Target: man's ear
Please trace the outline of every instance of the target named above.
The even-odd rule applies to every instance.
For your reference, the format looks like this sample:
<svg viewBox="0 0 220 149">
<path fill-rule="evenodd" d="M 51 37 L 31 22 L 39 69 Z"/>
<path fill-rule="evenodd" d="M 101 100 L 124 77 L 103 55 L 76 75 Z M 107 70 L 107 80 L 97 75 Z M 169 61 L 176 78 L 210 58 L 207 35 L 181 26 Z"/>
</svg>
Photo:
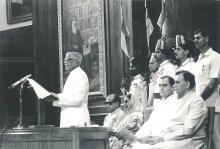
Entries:
<svg viewBox="0 0 220 149">
<path fill-rule="evenodd" d="M 207 35 L 205 38 L 206 42 L 209 42 L 209 37 Z"/>
<path fill-rule="evenodd" d="M 172 88 L 172 92 L 176 91 L 175 90 L 174 85 Z"/>
<path fill-rule="evenodd" d="M 185 50 L 186 55 L 188 55 L 189 51 L 187 50 Z"/>
<path fill-rule="evenodd" d="M 187 85 L 186 86 L 188 90 L 190 87 L 190 83 L 191 82 L 187 81 Z"/>
</svg>

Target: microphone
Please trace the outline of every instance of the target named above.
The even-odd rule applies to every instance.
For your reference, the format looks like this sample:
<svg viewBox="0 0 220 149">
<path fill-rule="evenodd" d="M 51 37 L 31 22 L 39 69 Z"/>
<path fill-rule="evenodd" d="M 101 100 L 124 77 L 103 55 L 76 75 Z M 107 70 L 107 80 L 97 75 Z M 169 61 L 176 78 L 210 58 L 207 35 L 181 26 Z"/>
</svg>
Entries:
<svg viewBox="0 0 220 149">
<path fill-rule="evenodd" d="M 27 75 L 17 81 L 7 88 L 9 89 L 13 89 L 14 88 L 21 83 L 25 81 L 26 81 L 26 79 L 32 76 L 32 74 L 28 74 L 30 75 Z"/>
</svg>

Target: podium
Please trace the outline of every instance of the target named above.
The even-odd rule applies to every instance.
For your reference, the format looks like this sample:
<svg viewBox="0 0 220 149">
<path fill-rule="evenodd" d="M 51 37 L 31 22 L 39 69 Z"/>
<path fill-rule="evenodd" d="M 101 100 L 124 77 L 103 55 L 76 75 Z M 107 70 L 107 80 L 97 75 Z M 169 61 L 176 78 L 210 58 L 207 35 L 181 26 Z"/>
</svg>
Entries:
<svg viewBox="0 0 220 149">
<path fill-rule="evenodd" d="M 33 128 L 10 130 L 6 130 L 5 132 L 1 132 L 1 137 L 2 141 L 1 148 L 8 149 L 109 149 L 109 133 L 108 133 L 106 128 L 102 127 L 85 127 L 63 128 L 59 128 L 54 127 L 50 128 Z"/>
</svg>

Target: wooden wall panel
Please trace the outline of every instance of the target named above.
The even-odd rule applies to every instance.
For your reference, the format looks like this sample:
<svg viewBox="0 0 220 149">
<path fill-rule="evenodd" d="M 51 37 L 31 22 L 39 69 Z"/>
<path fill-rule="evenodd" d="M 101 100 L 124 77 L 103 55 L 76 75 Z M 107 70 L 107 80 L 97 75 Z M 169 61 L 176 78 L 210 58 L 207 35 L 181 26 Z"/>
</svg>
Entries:
<svg viewBox="0 0 220 149">
<path fill-rule="evenodd" d="M 33 10 L 33 22 L 35 30 L 35 42 L 34 47 L 36 52 L 37 66 L 37 78 L 36 78 L 39 83 L 50 91 L 54 91 L 55 92 L 59 91 L 59 71 L 58 64 L 59 60 L 58 55 L 58 45 L 57 12 L 57 1 L 55 0 L 33 0 L 34 9 Z M 43 124 L 45 123 L 58 125 L 59 123 L 59 110 L 53 107 L 53 109 L 51 103 L 44 103 L 39 101 L 38 106 L 38 111 L 40 116 L 39 119 L 39 123 Z"/>
<path fill-rule="evenodd" d="M 120 6 L 122 1 L 122 8 L 125 13 L 124 18 L 125 16 L 126 25 L 128 26 L 130 34 L 129 37 L 128 47 L 130 55 L 132 55 L 133 51 L 132 38 L 132 29 L 130 17 L 128 14 L 131 14 L 131 0 L 127 1 L 115 0 L 113 1 L 109 0 L 109 28 L 109 41 L 110 45 L 108 51 L 109 49 L 109 63 L 110 63 L 108 71 L 109 71 L 109 76 L 110 80 L 108 80 L 109 84 L 110 84 L 109 93 L 120 93 L 120 83 L 122 78 L 126 76 L 129 64 L 129 60 L 124 54 L 121 48 L 121 41 L 120 37 L 121 31 L 121 17 Z"/>
</svg>

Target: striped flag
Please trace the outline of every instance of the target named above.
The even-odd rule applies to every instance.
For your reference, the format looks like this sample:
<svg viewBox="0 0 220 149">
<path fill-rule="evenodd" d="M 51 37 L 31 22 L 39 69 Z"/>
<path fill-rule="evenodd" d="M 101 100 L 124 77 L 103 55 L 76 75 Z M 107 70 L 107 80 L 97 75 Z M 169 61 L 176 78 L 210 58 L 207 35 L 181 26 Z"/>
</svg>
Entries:
<svg viewBox="0 0 220 149">
<path fill-rule="evenodd" d="M 145 7 L 146 11 L 145 15 L 146 19 L 145 22 L 146 20 L 145 24 L 146 22 L 146 33 L 147 39 L 148 53 L 148 58 L 151 54 L 150 45 L 150 38 L 152 33 L 154 29 L 153 25 L 150 18 L 149 17 L 148 7 L 147 3 L 149 3 L 149 0 L 145 0 Z"/>
<path fill-rule="evenodd" d="M 129 58 L 130 58 L 128 50 L 126 40 L 126 36 L 127 38 L 130 34 L 129 30 L 124 20 L 122 11 L 122 7 L 120 4 L 121 19 L 121 48 L 126 56 Z"/>
<path fill-rule="evenodd" d="M 147 43 L 149 48 L 150 46 L 150 37 L 154 29 L 154 28 L 150 19 L 148 15 L 148 10 L 146 6 L 146 25 L 147 39 Z"/>
<path fill-rule="evenodd" d="M 157 23 L 161 30 L 162 30 L 163 25 L 165 21 L 165 0 L 162 0 L 162 9 L 158 20 Z"/>
</svg>

